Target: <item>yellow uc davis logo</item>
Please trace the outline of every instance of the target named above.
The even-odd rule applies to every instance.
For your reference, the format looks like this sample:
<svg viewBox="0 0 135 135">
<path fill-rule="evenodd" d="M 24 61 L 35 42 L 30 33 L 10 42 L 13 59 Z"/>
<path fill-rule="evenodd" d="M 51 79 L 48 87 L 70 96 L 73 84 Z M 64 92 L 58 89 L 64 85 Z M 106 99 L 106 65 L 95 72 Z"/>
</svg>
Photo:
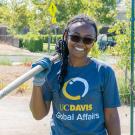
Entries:
<svg viewBox="0 0 135 135">
<path fill-rule="evenodd" d="M 63 89 L 62 89 L 64 96 L 70 100 L 79 100 L 84 97 L 85 97 L 85 96 L 88 92 L 89 87 L 88 83 L 85 79 L 78 77 L 74 78 L 73 78 L 64 83 Z M 79 82 L 80 84 L 80 82 L 84 84 L 84 90 L 83 94 L 80 94 L 79 96 L 79 94 L 75 96 L 73 96 L 67 92 L 67 86 L 70 85 L 74 85 L 75 82 Z M 75 90 L 77 90 L 76 88 Z"/>
</svg>

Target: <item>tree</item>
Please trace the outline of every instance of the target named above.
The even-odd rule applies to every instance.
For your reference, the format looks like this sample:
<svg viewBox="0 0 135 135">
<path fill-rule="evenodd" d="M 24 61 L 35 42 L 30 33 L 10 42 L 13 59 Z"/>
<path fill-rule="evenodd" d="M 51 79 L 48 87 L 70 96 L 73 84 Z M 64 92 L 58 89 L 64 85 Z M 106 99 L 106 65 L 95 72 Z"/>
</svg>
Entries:
<svg viewBox="0 0 135 135">
<path fill-rule="evenodd" d="M 57 8 L 56 17 L 56 19 L 60 28 L 63 29 L 69 18 L 80 13 L 84 13 L 89 15 L 100 23 L 109 23 L 113 22 L 113 17 L 115 10 L 115 4 L 114 0 L 87 0 L 57 0 L 10 0 L 10 3 L 5 0 L 5 4 L 2 4 L 2 6 L 0 6 L 1 15 L 0 16 L 0 22 L 1 22 L 7 25 L 12 32 L 12 33 L 17 34 L 21 34 L 24 27 L 27 27 L 31 33 L 39 34 L 39 32 L 43 29 L 49 30 L 51 23 L 51 16 L 48 10 L 49 7 L 51 2 L 52 1 L 54 2 Z M 1 12 L 4 11 L 6 12 Z"/>
<path fill-rule="evenodd" d="M 56 4 L 59 12 L 58 11 L 57 18 L 58 22 L 62 22 L 61 21 L 65 22 L 71 17 L 80 13 L 84 13 L 91 16 L 93 18 L 98 22 L 102 24 L 110 24 L 114 21 L 116 13 L 116 1 L 114 0 L 73 0 L 57 0 Z"/>
<path fill-rule="evenodd" d="M 27 6 L 27 2 L 25 1 L 21 1 L 17 2 L 16 0 L 11 0 L 10 3 L 8 3 L 0 7 L 0 10 L 3 11 L 4 11 L 0 16 L 0 22 L 6 24 L 8 27 L 11 33 L 15 34 L 20 33 L 24 26 L 27 26 L 28 18 L 29 11 Z"/>
<path fill-rule="evenodd" d="M 129 0 L 128 0 L 126 4 L 127 4 L 127 20 L 117 20 L 113 26 L 112 24 L 112 28 L 108 31 L 113 32 L 116 34 L 115 39 L 117 43 L 117 46 L 115 47 L 113 52 L 112 53 L 116 52 L 115 53 L 116 56 L 117 54 L 120 58 L 120 62 L 119 60 L 120 66 L 121 68 L 126 67 L 129 69 L 130 67 L 130 48 L 131 50 L 130 46 L 131 48 L 130 43 L 131 37 L 130 33 L 131 33 L 130 21 L 129 21 L 131 17 L 131 11 L 128 9 L 130 9 L 129 2 L 130 4 Z"/>
<path fill-rule="evenodd" d="M 116 0 L 99 0 L 99 2 L 97 2 L 97 6 L 99 7 L 95 8 L 95 14 L 94 15 L 96 19 L 97 20 L 102 24 L 111 24 L 116 18 Z M 101 4 L 98 4 L 99 3 Z"/>
<path fill-rule="evenodd" d="M 119 66 L 121 70 L 123 70 L 125 74 L 125 76 L 123 84 L 124 85 L 120 85 L 121 92 L 124 96 L 124 99 L 127 99 L 129 103 L 130 96 L 129 95 L 129 87 L 131 83 L 129 78 L 129 74 L 128 74 L 130 70 L 131 60 L 131 46 L 130 42 L 131 38 L 131 34 L 130 36 L 131 30 L 130 21 L 129 21 L 131 17 L 131 13 L 130 12 L 132 11 L 129 11 L 130 7 L 128 4 L 131 2 L 128 0 L 127 3 L 127 20 L 122 20 L 118 21 L 114 24 L 110 30 L 110 32 L 115 32 L 116 36 L 115 35 L 115 39 L 117 43 L 117 44 L 114 49 L 109 51 L 109 52 L 114 55 L 117 55 L 119 57 L 118 66 Z M 122 80 L 123 78 L 124 77 L 120 78 Z M 128 95 L 125 95 L 126 94 Z"/>
<path fill-rule="evenodd" d="M 115 55 L 119 56 L 120 58 L 120 59 L 119 63 L 121 68 L 126 67 L 129 69 L 130 65 L 130 33 L 129 35 L 130 31 L 130 26 L 129 22 L 125 21 L 117 21 L 109 31 L 111 32 L 115 32 L 116 36 L 115 37 L 116 43 L 117 41 L 117 47 L 116 45 L 113 51 L 115 51 Z"/>
</svg>

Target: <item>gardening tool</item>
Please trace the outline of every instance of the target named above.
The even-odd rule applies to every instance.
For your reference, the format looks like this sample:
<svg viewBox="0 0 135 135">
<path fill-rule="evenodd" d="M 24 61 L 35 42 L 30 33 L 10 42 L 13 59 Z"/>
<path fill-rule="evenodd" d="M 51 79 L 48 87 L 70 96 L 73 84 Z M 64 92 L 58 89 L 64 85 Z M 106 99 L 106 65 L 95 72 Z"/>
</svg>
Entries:
<svg viewBox="0 0 135 135">
<path fill-rule="evenodd" d="M 35 75 L 44 70 L 44 68 L 41 68 L 43 67 L 39 65 L 33 68 L 32 69 L 21 76 L 19 77 L 8 85 L 3 89 L 0 91 L 0 99 L 1 99 L 9 93 L 16 89 L 16 88 L 31 78 Z M 49 59 L 53 62 L 55 62 L 59 57 L 60 56 L 56 55 L 51 58 Z"/>
</svg>

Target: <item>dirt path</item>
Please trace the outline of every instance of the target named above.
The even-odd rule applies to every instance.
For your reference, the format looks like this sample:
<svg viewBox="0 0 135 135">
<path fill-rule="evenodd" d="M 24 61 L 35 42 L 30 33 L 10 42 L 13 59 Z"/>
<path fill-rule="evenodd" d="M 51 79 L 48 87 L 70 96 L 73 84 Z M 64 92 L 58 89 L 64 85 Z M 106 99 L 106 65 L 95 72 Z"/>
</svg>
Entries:
<svg viewBox="0 0 135 135">
<path fill-rule="evenodd" d="M 34 120 L 30 111 L 29 106 L 29 102 L 30 98 L 29 97 L 9 96 L 11 97 L 5 97 L 4 99 L 0 100 L 0 135 L 49 135 L 49 131 L 50 123 L 49 125 L 50 114 L 45 118 L 43 120 L 39 121 Z"/>
</svg>

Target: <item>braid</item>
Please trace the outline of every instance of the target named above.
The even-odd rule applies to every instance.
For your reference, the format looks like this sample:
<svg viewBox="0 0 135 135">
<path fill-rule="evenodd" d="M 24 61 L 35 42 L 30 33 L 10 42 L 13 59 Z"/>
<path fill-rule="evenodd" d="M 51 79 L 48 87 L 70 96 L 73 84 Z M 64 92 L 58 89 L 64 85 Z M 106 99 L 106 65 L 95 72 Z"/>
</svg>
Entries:
<svg viewBox="0 0 135 135">
<path fill-rule="evenodd" d="M 97 27 L 94 21 L 92 20 L 87 16 L 82 14 L 83 15 L 80 15 L 76 16 L 69 21 L 65 29 L 65 31 L 63 35 L 63 39 L 58 41 L 56 44 L 56 51 L 59 55 L 62 62 L 61 65 L 60 72 L 58 74 L 58 78 L 60 86 L 60 89 L 58 90 L 61 90 L 63 86 L 64 82 L 64 79 L 67 74 L 68 58 L 69 53 L 68 48 L 67 42 L 64 37 L 66 32 L 67 35 L 70 29 L 70 27 L 73 23 L 80 22 L 85 22 L 92 25 L 94 28 L 96 33 L 96 37 L 95 37 L 97 41 L 97 36 L 98 30 L 97 32 Z"/>
<path fill-rule="evenodd" d="M 68 59 L 68 55 L 69 53 L 66 41 L 62 40 L 59 40 L 57 44 L 56 45 L 56 51 L 59 55 L 62 62 L 61 64 L 61 68 L 59 74 L 58 73 L 58 78 L 60 85 L 60 90 L 63 86 L 64 82 L 64 78 L 67 74 Z"/>
</svg>

